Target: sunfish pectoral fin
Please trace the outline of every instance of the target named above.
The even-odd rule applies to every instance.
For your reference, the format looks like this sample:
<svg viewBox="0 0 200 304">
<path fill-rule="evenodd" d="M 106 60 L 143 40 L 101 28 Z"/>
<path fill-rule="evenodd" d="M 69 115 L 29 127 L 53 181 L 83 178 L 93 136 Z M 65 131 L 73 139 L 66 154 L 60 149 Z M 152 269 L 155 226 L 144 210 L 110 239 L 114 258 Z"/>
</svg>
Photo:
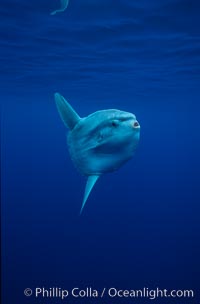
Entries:
<svg viewBox="0 0 200 304">
<path fill-rule="evenodd" d="M 87 180 L 87 183 L 86 184 L 84 196 L 81 209 L 80 211 L 80 215 L 81 214 L 86 202 L 93 187 L 100 176 L 101 175 L 90 175 Z"/>
<path fill-rule="evenodd" d="M 74 109 L 71 106 L 65 99 L 63 96 L 58 93 L 55 93 L 55 100 L 57 107 L 59 113 L 61 118 L 67 128 L 68 127 L 71 131 L 74 127 L 79 121 L 81 119 Z"/>
</svg>

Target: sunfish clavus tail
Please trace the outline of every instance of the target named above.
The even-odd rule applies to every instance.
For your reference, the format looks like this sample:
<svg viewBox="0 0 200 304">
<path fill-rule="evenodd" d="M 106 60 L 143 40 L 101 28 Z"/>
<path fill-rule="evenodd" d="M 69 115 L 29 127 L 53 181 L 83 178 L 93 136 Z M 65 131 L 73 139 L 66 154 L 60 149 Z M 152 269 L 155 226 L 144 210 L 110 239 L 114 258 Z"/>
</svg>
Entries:
<svg viewBox="0 0 200 304">
<path fill-rule="evenodd" d="M 68 127 L 72 131 L 75 126 L 81 119 L 79 116 L 71 106 L 60 94 L 56 93 L 55 95 L 55 99 L 58 111 L 62 120 L 66 127 Z M 81 213 L 89 195 L 91 191 L 99 176 L 100 175 L 92 175 L 90 176 L 89 176 L 86 184 L 84 196 L 81 209 L 80 212 Z"/>
</svg>

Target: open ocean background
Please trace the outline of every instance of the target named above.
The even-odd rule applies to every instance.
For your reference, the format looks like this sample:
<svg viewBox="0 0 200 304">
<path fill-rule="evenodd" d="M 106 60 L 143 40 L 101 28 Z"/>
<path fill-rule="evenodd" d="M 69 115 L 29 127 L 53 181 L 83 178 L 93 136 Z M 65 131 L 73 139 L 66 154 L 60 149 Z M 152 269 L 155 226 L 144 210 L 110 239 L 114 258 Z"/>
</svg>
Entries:
<svg viewBox="0 0 200 304">
<path fill-rule="evenodd" d="M 42 299 L 26 298 L 23 293 L 25 288 L 45 287 L 80 288 L 91 286 L 95 289 L 110 287 L 125 289 L 159 288 L 164 289 L 193 289 L 196 294 L 194 299 L 159 299 L 152 302 L 198 304 L 200 300 L 199 284 L 200 280 L 200 46 L 200 1 L 191 0 L 71 0 L 65 12 L 51 16 L 50 12 L 60 7 L 59 0 L 12 0 L 2 0 L 0 8 L 0 66 L 1 108 L 2 240 L 2 252 L 3 304 L 98 303 L 106 304 L 125 303 L 150 303 L 150 299 L 80 299 Z M 141 126 L 141 141 L 135 157 L 117 172 L 105 175 L 98 181 L 80 218 L 79 214 L 86 180 L 74 169 L 67 150 L 65 128 L 57 112 L 53 95 L 57 90 L 68 100 L 81 116 L 85 116 L 97 110 L 115 108 L 135 113 Z"/>
</svg>

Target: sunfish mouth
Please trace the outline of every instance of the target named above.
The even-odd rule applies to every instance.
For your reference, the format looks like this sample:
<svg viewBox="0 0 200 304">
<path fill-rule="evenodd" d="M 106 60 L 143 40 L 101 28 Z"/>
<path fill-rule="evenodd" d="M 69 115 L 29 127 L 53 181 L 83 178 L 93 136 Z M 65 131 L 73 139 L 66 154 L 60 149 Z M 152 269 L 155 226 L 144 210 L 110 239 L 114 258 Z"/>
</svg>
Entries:
<svg viewBox="0 0 200 304">
<path fill-rule="evenodd" d="M 140 128 L 140 126 L 138 122 L 139 121 L 135 121 L 133 124 L 133 127 L 136 128 Z"/>
</svg>

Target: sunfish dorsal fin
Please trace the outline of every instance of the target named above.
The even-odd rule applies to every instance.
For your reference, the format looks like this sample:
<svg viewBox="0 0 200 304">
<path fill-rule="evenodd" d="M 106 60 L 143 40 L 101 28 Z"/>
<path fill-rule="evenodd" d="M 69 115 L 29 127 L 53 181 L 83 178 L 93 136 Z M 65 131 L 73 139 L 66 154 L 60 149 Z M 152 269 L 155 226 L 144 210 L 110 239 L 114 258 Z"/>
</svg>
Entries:
<svg viewBox="0 0 200 304">
<path fill-rule="evenodd" d="M 80 211 L 80 215 L 81 214 L 86 202 L 93 187 L 100 176 L 98 175 L 90 175 L 88 178 L 85 189 L 84 197 L 83 199 L 82 206 Z"/>
<path fill-rule="evenodd" d="M 55 100 L 57 107 L 59 113 L 61 118 L 67 128 L 68 127 L 71 131 L 77 123 L 78 123 L 81 118 L 79 116 L 71 106 L 65 99 L 63 96 L 58 93 L 55 93 Z"/>
</svg>

